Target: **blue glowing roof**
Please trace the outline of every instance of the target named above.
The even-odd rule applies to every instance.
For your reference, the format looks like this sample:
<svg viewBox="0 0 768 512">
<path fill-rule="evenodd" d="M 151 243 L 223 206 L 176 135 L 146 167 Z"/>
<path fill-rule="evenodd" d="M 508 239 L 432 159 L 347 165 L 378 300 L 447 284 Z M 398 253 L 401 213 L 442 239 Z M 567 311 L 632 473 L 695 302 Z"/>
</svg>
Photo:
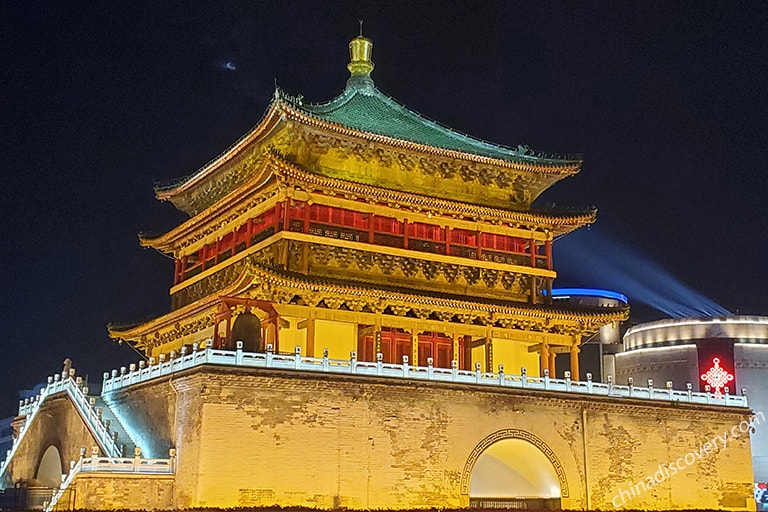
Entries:
<svg viewBox="0 0 768 512">
<path fill-rule="evenodd" d="M 552 298 L 567 298 L 572 296 L 591 297 L 610 299 L 618 300 L 628 305 L 628 300 L 626 296 L 620 293 L 608 290 L 583 288 L 560 288 L 558 289 L 552 289 Z"/>
</svg>

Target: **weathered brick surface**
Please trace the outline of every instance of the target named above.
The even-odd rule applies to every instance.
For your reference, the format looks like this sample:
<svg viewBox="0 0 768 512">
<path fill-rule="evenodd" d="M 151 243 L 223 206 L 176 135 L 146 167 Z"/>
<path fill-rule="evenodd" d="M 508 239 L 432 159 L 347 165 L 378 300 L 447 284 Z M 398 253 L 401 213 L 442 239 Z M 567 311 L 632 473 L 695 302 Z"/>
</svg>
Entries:
<svg viewBox="0 0 768 512">
<path fill-rule="evenodd" d="M 164 475 L 141 475 L 97 473 L 91 474 L 83 473 L 76 478 L 72 487 L 71 498 L 75 509 L 100 510 L 130 509 L 153 510 L 165 510 L 174 508 L 173 499 L 174 480 L 172 476 Z"/>
<path fill-rule="evenodd" d="M 494 432 L 507 431 L 523 437 L 532 432 L 534 441 L 553 453 L 566 479 L 568 494 L 562 501 L 566 508 L 609 508 L 620 483 L 633 483 L 655 473 L 659 463 L 672 461 L 698 448 L 706 440 L 740 422 L 746 411 L 707 409 L 660 403 L 650 405 L 628 400 L 591 400 L 576 396 L 364 378 L 318 376 L 255 370 L 232 372 L 205 370 L 188 373 L 178 380 L 181 417 L 176 432 L 180 468 L 177 478 L 177 506 L 223 507 L 267 505 L 303 505 L 323 507 L 377 508 L 450 507 L 467 505 L 469 497 L 462 493 L 462 482 L 468 479 L 465 465 L 478 444 Z M 662 509 L 734 506 L 734 495 L 749 496 L 752 483 L 749 441 L 745 436 L 633 501 L 632 506 Z"/>
</svg>

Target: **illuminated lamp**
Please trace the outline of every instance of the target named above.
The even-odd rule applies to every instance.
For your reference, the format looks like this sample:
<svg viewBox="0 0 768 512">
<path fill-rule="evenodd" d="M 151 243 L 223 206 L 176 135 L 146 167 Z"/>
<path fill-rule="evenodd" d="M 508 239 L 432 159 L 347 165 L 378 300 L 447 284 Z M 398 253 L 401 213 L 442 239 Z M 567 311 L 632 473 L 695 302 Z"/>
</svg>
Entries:
<svg viewBox="0 0 768 512">
<path fill-rule="evenodd" d="M 713 360 L 713 366 L 705 373 L 701 375 L 701 379 L 707 383 L 711 387 L 715 389 L 714 398 L 717 399 L 722 399 L 723 397 L 721 390 L 726 384 L 734 379 L 733 375 L 719 365 L 720 359 L 716 357 Z"/>
</svg>

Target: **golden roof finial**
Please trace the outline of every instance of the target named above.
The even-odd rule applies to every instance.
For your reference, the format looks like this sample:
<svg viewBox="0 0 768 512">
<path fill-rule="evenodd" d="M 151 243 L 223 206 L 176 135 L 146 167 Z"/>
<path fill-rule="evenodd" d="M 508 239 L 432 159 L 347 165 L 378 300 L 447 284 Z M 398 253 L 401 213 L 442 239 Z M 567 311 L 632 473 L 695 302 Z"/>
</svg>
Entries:
<svg viewBox="0 0 768 512">
<path fill-rule="evenodd" d="M 371 40 L 366 38 L 362 34 L 363 20 L 359 20 L 360 24 L 360 35 L 356 37 L 349 43 L 350 57 L 350 61 L 347 67 L 353 78 L 358 77 L 370 79 L 370 74 L 374 68 L 371 58 L 373 44 Z"/>
</svg>

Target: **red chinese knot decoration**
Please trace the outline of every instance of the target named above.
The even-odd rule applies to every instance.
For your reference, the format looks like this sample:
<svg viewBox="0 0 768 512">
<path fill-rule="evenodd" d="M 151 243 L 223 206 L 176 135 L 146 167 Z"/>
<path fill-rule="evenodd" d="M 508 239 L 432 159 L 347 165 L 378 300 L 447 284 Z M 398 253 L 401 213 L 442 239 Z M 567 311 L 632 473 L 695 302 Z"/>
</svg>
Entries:
<svg viewBox="0 0 768 512">
<path fill-rule="evenodd" d="M 717 399 L 722 399 L 723 395 L 721 391 L 727 383 L 734 380 L 734 375 L 730 373 L 719 365 L 720 359 L 716 357 L 713 360 L 713 366 L 705 373 L 701 375 L 701 379 L 707 383 L 711 387 L 715 389 L 714 398 Z"/>
</svg>

